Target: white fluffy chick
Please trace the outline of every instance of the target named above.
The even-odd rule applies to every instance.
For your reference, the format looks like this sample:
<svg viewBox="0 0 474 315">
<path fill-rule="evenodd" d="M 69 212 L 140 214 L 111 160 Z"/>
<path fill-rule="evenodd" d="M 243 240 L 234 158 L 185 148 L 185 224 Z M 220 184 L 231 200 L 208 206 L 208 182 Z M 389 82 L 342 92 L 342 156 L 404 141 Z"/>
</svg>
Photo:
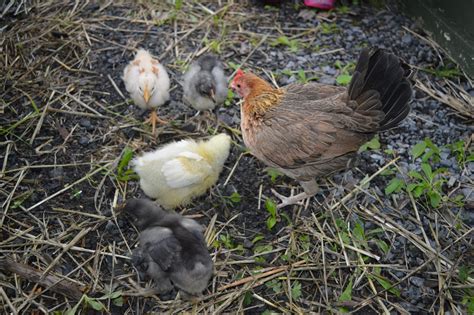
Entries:
<svg viewBox="0 0 474 315">
<path fill-rule="evenodd" d="M 146 122 L 151 123 L 154 135 L 157 122 L 164 123 L 167 122 L 159 118 L 156 112 L 156 108 L 164 104 L 170 97 L 169 93 L 170 81 L 167 71 L 157 60 L 153 58 L 149 52 L 143 49 L 140 49 L 133 60 L 128 64 L 124 70 L 123 77 L 126 89 L 130 94 L 135 104 L 141 108 L 151 110 L 150 118 Z"/>
<path fill-rule="evenodd" d="M 135 172 L 139 175 L 141 188 L 148 197 L 153 198 L 162 206 L 169 209 L 188 204 L 193 198 L 203 194 L 212 186 L 217 182 L 220 173 L 229 154 L 231 140 L 229 136 L 225 134 L 219 134 L 207 140 L 202 141 L 188 140 L 183 140 L 165 145 L 155 151 L 146 153 L 132 161 Z"/>
<path fill-rule="evenodd" d="M 227 79 L 224 72 L 222 63 L 220 61 L 215 55 L 209 54 L 200 57 L 195 61 L 191 65 L 187 72 L 185 73 L 183 85 L 184 91 L 183 98 L 184 102 L 190 105 L 198 111 L 209 110 L 214 109 L 216 105 L 221 104 L 226 100 L 228 92 L 228 86 Z"/>
</svg>

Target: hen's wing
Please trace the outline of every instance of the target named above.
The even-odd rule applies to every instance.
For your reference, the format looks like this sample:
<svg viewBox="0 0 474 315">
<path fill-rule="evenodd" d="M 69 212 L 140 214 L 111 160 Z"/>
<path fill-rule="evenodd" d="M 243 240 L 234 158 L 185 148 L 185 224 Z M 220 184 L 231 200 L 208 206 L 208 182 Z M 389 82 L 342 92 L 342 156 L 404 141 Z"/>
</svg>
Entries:
<svg viewBox="0 0 474 315">
<path fill-rule="evenodd" d="M 172 188 L 181 188 L 201 182 L 207 177 L 212 170 L 211 166 L 201 155 L 188 151 L 181 153 L 175 158 L 163 164 L 162 169 L 161 169 L 166 179 L 167 184 Z"/>
</svg>

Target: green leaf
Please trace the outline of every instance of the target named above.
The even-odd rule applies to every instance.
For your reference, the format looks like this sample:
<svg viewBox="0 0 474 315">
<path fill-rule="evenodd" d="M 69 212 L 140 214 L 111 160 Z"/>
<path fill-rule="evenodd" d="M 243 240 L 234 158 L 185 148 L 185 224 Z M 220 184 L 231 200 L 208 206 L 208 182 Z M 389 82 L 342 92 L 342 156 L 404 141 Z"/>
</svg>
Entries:
<svg viewBox="0 0 474 315">
<path fill-rule="evenodd" d="M 122 296 L 120 296 L 112 300 L 112 303 L 116 306 L 120 307 L 123 306 L 124 302 L 124 300 Z"/>
<path fill-rule="evenodd" d="M 387 254 L 389 250 L 389 245 L 384 241 L 379 239 L 375 239 L 375 241 L 377 245 L 382 251 L 385 254 Z"/>
<path fill-rule="evenodd" d="M 243 305 L 245 306 L 249 306 L 252 302 L 252 293 L 249 291 L 247 291 L 244 296 Z"/>
<path fill-rule="evenodd" d="M 393 178 L 389 183 L 385 189 L 385 194 L 388 195 L 392 194 L 394 192 L 398 191 L 403 187 L 404 183 L 401 179 L 397 178 Z"/>
<path fill-rule="evenodd" d="M 282 175 L 279 171 L 273 168 L 267 168 L 266 171 L 269 176 L 272 183 L 275 183 L 276 179 Z"/>
<path fill-rule="evenodd" d="M 301 283 L 297 281 L 294 281 L 291 290 L 293 300 L 294 299 L 298 299 L 301 295 Z"/>
<path fill-rule="evenodd" d="M 253 245 L 254 244 L 263 239 L 264 239 L 264 236 L 262 235 L 257 235 L 252 241 Z"/>
<path fill-rule="evenodd" d="M 412 171 L 408 172 L 408 175 L 413 178 L 419 179 L 420 180 L 424 180 L 422 176 L 419 172 L 415 171 Z"/>
<path fill-rule="evenodd" d="M 268 245 L 264 245 L 256 246 L 254 250 L 254 254 L 259 254 L 264 252 L 268 252 L 274 249 L 273 248 L 271 245 L 267 244 Z"/>
<path fill-rule="evenodd" d="M 411 154 L 413 158 L 414 159 L 418 158 L 421 154 L 423 154 L 427 146 L 426 142 L 424 141 L 417 143 L 416 145 L 412 147 L 411 152 Z"/>
<path fill-rule="evenodd" d="M 413 191 L 413 193 L 412 191 L 414 197 L 417 198 L 418 198 L 422 195 L 426 188 L 426 185 L 422 184 L 423 185 L 417 185 Z"/>
<path fill-rule="evenodd" d="M 121 160 L 120 160 L 118 165 L 117 170 L 118 179 L 124 181 L 123 178 L 127 175 L 133 174 L 133 171 L 129 170 L 131 171 L 127 174 L 126 169 L 128 166 L 133 157 L 133 151 L 130 147 L 125 147 L 122 154 Z"/>
<path fill-rule="evenodd" d="M 432 169 L 430 165 L 426 163 L 422 163 L 421 166 L 422 171 L 423 171 L 426 176 L 430 181 L 430 183 L 433 179 Z"/>
<path fill-rule="evenodd" d="M 265 203 L 265 207 L 268 212 L 269 212 L 272 217 L 276 217 L 277 209 L 277 207 L 275 203 L 272 199 L 266 199 Z"/>
<path fill-rule="evenodd" d="M 105 306 L 100 302 L 92 298 L 90 298 L 86 296 L 84 300 L 85 300 L 86 304 L 90 306 L 94 309 L 98 311 L 100 311 L 105 310 Z"/>
<path fill-rule="evenodd" d="M 378 275 L 376 277 L 375 275 L 371 277 L 374 278 L 382 287 L 398 297 L 400 297 L 400 291 L 396 288 L 387 280 L 383 277 Z"/>
<path fill-rule="evenodd" d="M 363 225 L 359 222 L 356 222 L 352 232 L 354 237 L 359 241 L 365 241 L 365 236 L 364 229 Z"/>
<path fill-rule="evenodd" d="M 267 217 L 266 224 L 268 229 L 271 230 L 275 225 L 277 221 L 276 217 L 272 216 L 271 215 L 268 219 Z"/>
<path fill-rule="evenodd" d="M 441 201 L 441 195 L 436 191 L 430 191 L 428 194 L 430 201 L 431 206 L 437 208 L 439 205 Z"/>
<path fill-rule="evenodd" d="M 228 197 L 231 202 L 235 204 L 236 203 L 240 203 L 241 199 L 241 195 L 237 192 L 234 192 Z"/>
<path fill-rule="evenodd" d="M 282 286 L 281 282 L 276 279 L 274 279 L 270 281 L 265 283 L 266 287 L 270 288 L 274 291 L 273 292 L 277 294 L 281 292 L 282 290 Z"/>
<path fill-rule="evenodd" d="M 341 85 L 348 85 L 350 83 L 352 76 L 347 74 L 341 74 L 336 78 L 336 82 Z"/>
<path fill-rule="evenodd" d="M 342 293 L 338 300 L 341 302 L 347 301 L 351 301 L 352 297 L 353 281 L 352 277 L 349 282 L 346 286 L 346 287 Z"/>
<path fill-rule="evenodd" d="M 376 136 L 364 144 L 359 148 L 359 152 L 363 152 L 367 150 L 367 149 L 376 150 L 380 148 L 379 136 Z"/>
<path fill-rule="evenodd" d="M 177 10 L 181 10 L 183 2 L 182 0 L 175 0 L 175 9 Z"/>
</svg>

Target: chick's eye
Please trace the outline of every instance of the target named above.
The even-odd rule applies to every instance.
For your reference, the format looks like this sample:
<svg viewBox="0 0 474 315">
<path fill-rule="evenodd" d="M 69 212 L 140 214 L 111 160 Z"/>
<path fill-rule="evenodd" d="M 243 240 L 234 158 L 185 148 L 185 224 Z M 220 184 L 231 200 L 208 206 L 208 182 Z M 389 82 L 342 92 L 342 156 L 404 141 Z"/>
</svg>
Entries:
<svg viewBox="0 0 474 315">
<path fill-rule="evenodd" d="M 241 85 L 239 84 L 237 84 L 237 88 L 241 88 Z"/>
</svg>

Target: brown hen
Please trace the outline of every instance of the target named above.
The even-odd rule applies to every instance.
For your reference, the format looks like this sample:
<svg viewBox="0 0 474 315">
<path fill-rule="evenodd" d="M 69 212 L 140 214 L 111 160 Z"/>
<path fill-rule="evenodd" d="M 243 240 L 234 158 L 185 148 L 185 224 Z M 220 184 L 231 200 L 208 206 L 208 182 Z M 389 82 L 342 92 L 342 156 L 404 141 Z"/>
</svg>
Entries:
<svg viewBox="0 0 474 315">
<path fill-rule="evenodd" d="M 407 116 L 410 110 L 408 103 L 412 94 L 411 85 L 407 78 L 409 72 L 396 56 L 378 49 L 369 55 L 369 50 L 363 50 L 356 66 L 349 88 L 312 83 L 301 84 L 297 83 L 277 89 L 254 74 L 238 71 L 231 85 L 244 100 L 241 109 L 241 127 L 244 141 L 251 153 L 266 164 L 299 181 L 305 191 L 295 196 L 285 197 L 271 190 L 282 201 L 278 207 L 295 204 L 316 194 L 318 187 L 315 179 L 346 168 L 355 156 L 360 146 L 371 138 L 375 133 L 395 127 Z"/>
</svg>

